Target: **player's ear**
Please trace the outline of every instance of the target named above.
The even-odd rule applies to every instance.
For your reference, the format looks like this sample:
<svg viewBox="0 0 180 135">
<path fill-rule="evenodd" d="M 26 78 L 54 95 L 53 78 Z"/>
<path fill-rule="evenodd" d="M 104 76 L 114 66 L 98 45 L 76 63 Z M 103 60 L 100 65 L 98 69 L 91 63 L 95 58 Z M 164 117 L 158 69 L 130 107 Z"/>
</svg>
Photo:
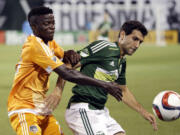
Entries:
<svg viewBox="0 0 180 135">
<path fill-rule="evenodd" d="M 37 21 L 36 20 L 38 19 L 33 16 L 29 19 L 29 23 L 33 31 L 36 29 L 37 25 Z"/>
<path fill-rule="evenodd" d="M 30 24 L 31 30 L 32 28 L 33 34 L 36 30 L 36 26 L 32 24 Z"/>
<path fill-rule="evenodd" d="M 124 40 L 125 36 L 126 36 L 125 31 L 121 31 L 120 34 L 119 42 L 120 41 Z"/>
<path fill-rule="evenodd" d="M 123 40 L 126 36 L 125 31 L 122 31 L 121 33 Z"/>
</svg>

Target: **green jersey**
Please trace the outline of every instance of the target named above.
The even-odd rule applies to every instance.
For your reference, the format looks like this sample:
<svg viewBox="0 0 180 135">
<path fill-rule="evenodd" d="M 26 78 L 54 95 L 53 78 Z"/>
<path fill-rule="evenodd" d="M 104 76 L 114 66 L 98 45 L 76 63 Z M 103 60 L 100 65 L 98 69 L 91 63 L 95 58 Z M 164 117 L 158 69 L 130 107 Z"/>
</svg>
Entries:
<svg viewBox="0 0 180 135">
<path fill-rule="evenodd" d="M 83 49 L 79 51 L 78 51 L 81 56 L 81 66 L 82 64 L 80 71 L 84 74 L 93 78 L 94 78 L 108 82 L 117 82 L 118 84 L 125 85 L 126 83 L 126 79 L 125 75 L 126 69 L 126 59 L 124 58 L 120 59 L 120 49 L 117 43 L 112 43 L 107 41 L 101 40 L 92 43 Z M 103 109 L 105 104 L 107 100 L 107 94 L 108 94 L 103 88 L 86 85 L 75 85 L 72 90 L 73 94 L 71 98 L 69 103 L 73 103 L 82 102 L 89 103 L 89 106 L 93 109 Z"/>
</svg>

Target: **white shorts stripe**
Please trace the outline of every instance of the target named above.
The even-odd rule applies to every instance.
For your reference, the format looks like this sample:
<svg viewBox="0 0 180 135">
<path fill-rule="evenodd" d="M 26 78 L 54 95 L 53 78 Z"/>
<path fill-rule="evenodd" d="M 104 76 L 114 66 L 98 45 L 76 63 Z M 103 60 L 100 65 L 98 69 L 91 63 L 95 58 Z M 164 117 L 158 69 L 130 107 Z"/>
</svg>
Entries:
<svg viewBox="0 0 180 135">
<path fill-rule="evenodd" d="M 90 125 L 89 118 L 88 117 L 85 109 L 83 109 L 84 115 L 84 116 L 86 119 L 89 126 L 90 130 L 92 133 L 94 135 L 91 124 Z"/>
</svg>

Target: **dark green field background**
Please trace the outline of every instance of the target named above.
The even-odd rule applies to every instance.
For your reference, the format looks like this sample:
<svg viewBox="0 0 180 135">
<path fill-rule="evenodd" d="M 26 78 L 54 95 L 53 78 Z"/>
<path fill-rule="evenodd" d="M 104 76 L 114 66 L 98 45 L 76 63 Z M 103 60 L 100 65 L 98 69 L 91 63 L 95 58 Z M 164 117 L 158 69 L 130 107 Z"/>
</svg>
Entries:
<svg viewBox="0 0 180 135">
<path fill-rule="evenodd" d="M 127 56 L 127 84 L 129 88 L 135 96 L 136 98 L 148 111 L 152 112 L 152 103 L 153 99 L 158 92 L 165 90 L 173 90 L 180 93 L 180 45 L 169 45 L 165 47 L 160 47 L 153 45 L 149 45 L 145 44 L 132 56 Z M 128 108 L 127 106 L 120 102 L 117 102 L 113 97 L 109 96 L 107 107 L 109 108 L 111 116 L 115 118 L 121 125 L 126 131 L 127 135 L 180 135 L 180 119 L 172 122 L 163 122 L 157 119 L 159 131 L 155 132 L 152 130 L 152 126 L 145 120 L 136 112 Z M 9 92 L 10 92 L 15 70 L 15 65 L 20 55 L 21 50 L 21 46 L 10 46 L 0 45 L 0 135 L 15 135 L 15 133 L 10 126 L 9 120 L 7 114 L 7 109 L 6 105 Z M 55 116 L 60 123 L 65 135 L 72 135 L 71 131 L 68 128 L 64 119 L 65 110 L 68 100 L 71 95 L 71 89 L 73 85 L 72 83 L 67 83 L 64 90 L 62 99 L 60 104 L 54 113 Z M 53 73 L 51 77 L 50 92 L 54 88 L 57 76 Z M 75 46 L 62 47 L 66 50 L 70 48 L 75 48 L 76 50 L 83 47 L 79 45 L 73 45 Z"/>
</svg>

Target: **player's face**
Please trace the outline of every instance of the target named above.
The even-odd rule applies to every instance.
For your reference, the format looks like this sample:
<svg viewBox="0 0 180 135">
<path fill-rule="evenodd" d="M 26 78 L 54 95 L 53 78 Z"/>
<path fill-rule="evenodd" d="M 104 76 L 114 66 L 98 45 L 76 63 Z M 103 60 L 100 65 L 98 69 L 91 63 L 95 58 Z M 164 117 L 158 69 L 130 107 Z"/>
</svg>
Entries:
<svg viewBox="0 0 180 135">
<path fill-rule="evenodd" d="M 47 15 L 42 15 L 37 17 L 37 21 L 36 21 L 37 23 L 35 28 L 36 30 L 35 29 L 36 34 L 35 35 L 41 38 L 46 41 L 49 41 L 53 40 L 55 30 L 55 26 L 54 15 L 52 14 L 45 14 Z"/>
<path fill-rule="evenodd" d="M 143 34 L 138 30 L 133 30 L 131 34 L 127 35 L 126 36 L 124 32 L 124 35 L 121 36 L 123 37 L 119 39 L 121 39 L 120 42 L 124 55 L 132 55 L 139 47 L 142 42 L 143 42 L 144 38 Z"/>
</svg>

